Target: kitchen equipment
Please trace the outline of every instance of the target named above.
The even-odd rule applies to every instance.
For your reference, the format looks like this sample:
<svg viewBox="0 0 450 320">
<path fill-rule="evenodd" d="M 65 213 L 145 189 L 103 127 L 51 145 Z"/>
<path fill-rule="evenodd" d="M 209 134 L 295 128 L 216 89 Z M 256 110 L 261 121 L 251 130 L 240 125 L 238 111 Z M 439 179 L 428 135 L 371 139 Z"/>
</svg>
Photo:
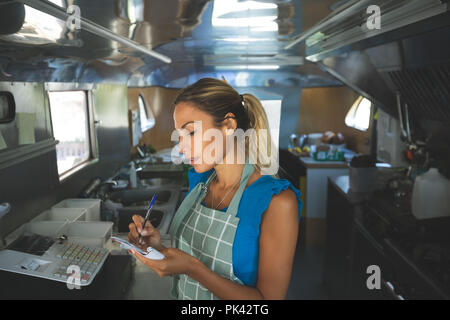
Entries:
<svg viewBox="0 0 450 320">
<path fill-rule="evenodd" d="M 84 198 L 89 198 L 96 188 L 99 187 L 102 182 L 102 179 L 99 177 L 97 177 L 93 179 L 85 189 L 81 193 L 81 197 Z"/>
<path fill-rule="evenodd" d="M 289 147 L 292 149 L 295 149 L 296 147 L 300 147 L 299 144 L 299 136 L 296 134 L 292 134 L 289 139 L 290 145 L 289 143 Z"/>
<path fill-rule="evenodd" d="M 413 181 L 406 177 L 390 179 L 387 186 L 389 190 L 392 194 L 392 198 L 393 204 L 396 208 L 402 209 L 406 211 L 411 211 L 411 201 L 413 186 Z"/>
<path fill-rule="evenodd" d="M 322 142 L 323 134 L 321 133 L 312 133 L 308 135 L 308 144 L 312 146 L 313 145 L 320 145 Z"/>
<path fill-rule="evenodd" d="M 304 134 L 300 136 L 299 139 L 299 146 L 300 148 L 304 148 L 307 143 L 308 139 L 308 136 Z"/>
<path fill-rule="evenodd" d="M 450 217 L 432 219 L 418 220 L 412 215 L 411 208 L 394 206 L 395 196 L 390 188 L 381 190 L 377 190 L 369 196 L 367 201 L 355 220 L 361 221 L 373 241 L 377 243 L 377 251 L 382 252 L 388 257 L 388 262 L 384 267 L 380 265 L 382 270 L 382 275 L 394 284 L 398 290 L 397 294 L 401 294 L 407 299 L 449 299 L 450 295 L 450 235 L 448 231 L 450 227 Z M 374 261 L 370 255 L 371 263 L 379 265 L 379 261 Z"/>
<path fill-rule="evenodd" d="M 377 133 L 377 157 L 380 161 L 391 164 L 392 167 L 404 167 L 408 166 L 404 156 L 403 151 L 407 149 L 407 144 L 400 139 L 403 131 L 399 121 L 381 110 L 378 110 Z"/>
<path fill-rule="evenodd" d="M 437 168 L 431 168 L 429 171 L 417 177 L 414 184 L 412 200 L 412 212 L 415 217 L 420 220 L 450 216 L 450 181 L 441 174 L 439 172 Z"/>
<path fill-rule="evenodd" d="M 109 254 L 108 250 L 97 246 L 91 246 L 74 242 L 41 235 L 32 233 L 25 233 L 5 250 L 0 251 L 0 270 L 67 283 L 71 283 L 71 277 L 78 277 L 78 285 L 83 286 L 90 285 L 96 276 L 100 271 L 105 261 Z"/>
<path fill-rule="evenodd" d="M 376 184 L 376 178 L 377 174 L 376 161 L 372 156 L 364 155 L 354 157 L 350 163 L 349 178 L 350 185 L 350 189 L 354 192 L 370 192 L 374 191 Z"/>
<path fill-rule="evenodd" d="M 350 167 L 349 173 L 350 179 L 349 178 L 350 184 L 350 189 L 354 192 L 370 192 L 374 190 L 376 185 L 377 168 L 358 168 Z"/>
</svg>

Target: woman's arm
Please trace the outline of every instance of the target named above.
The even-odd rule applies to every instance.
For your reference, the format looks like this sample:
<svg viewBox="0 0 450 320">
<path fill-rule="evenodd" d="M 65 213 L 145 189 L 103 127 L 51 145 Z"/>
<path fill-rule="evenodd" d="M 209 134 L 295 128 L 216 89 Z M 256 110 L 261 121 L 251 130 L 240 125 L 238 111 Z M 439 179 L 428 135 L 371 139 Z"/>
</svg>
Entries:
<svg viewBox="0 0 450 320">
<path fill-rule="evenodd" d="M 256 288 L 238 284 L 221 276 L 207 267 L 197 259 L 180 250 L 171 248 L 163 250 L 166 259 L 159 261 L 148 260 L 136 253 L 135 254 L 141 261 L 153 269 L 161 276 L 183 273 L 196 280 L 220 299 L 230 300 L 235 299 L 241 300 L 278 299 L 284 299 L 289 285 L 298 234 L 298 208 L 295 193 L 291 190 L 286 190 L 277 195 L 273 196 L 268 208 L 263 215 L 260 227 L 260 244 L 258 278 Z"/>
<path fill-rule="evenodd" d="M 297 200 L 295 194 L 292 190 L 286 190 L 277 195 L 273 196 L 268 208 L 263 215 L 260 228 L 260 244 L 258 278 L 256 288 L 240 285 L 222 277 L 197 261 L 197 265 L 191 272 L 190 276 L 199 282 L 218 297 L 225 300 L 238 299 L 284 299 L 289 286 L 298 233 L 298 211 Z"/>
</svg>

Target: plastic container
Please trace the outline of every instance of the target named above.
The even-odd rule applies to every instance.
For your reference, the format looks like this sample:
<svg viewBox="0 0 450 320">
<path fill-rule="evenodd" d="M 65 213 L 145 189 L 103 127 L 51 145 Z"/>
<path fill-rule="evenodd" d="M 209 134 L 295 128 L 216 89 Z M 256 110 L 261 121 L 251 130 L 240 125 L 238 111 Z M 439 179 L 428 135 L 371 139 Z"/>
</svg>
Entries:
<svg viewBox="0 0 450 320">
<path fill-rule="evenodd" d="M 38 221 L 36 222 L 31 222 L 24 225 L 20 233 L 24 233 L 27 232 L 36 234 L 44 236 L 56 238 L 65 232 L 65 227 L 70 223 L 66 221 Z"/>
<path fill-rule="evenodd" d="M 76 243 L 84 245 L 93 246 L 99 246 L 103 247 L 108 240 L 112 234 L 113 222 L 84 222 L 80 221 L 78 222 L 73 222 L 66 225 L 64 229 L 64 234 L 68 236 L 69 240 Z"/>
<path fill-rule="evenodd" d="M 324 151 L 315 151 L 317 152 L 313 152 L 313 159 L 316 161 L 329 161 L 340 162 L 345 161 L 345 153 L 341 151 L 334 151 L 330 152 Z"/>
<path fill-rule="evenodd" d="M 97 199 L 66 199 L 53 206 L 52 208 L 77 208 L 86 209 L 86 221 L 100 221 L 100 210 L 101 200 Z"/>
<path fill-rule="evenodd" d="M 86 218 L 86 209 L 76 208 L 53 208 L 43 212 L 33 219 L 32 222 L 45 221 L 71 221 L 69 222 L 78 221 L 84 221 Z"/>
<path fill-rule="evenodd" d="M 113 222 L 97 222 L 77 221 L 73 222 L 47 221 L 39 221 L 37 222 L 32 222 L 25 224 L 17 234 L 19 235 L 26 232 L 56 238 L 62 235 L 66 235 L 69 240 L 79 244 L 93 246 L 104 246 L 106 242 L 111 237 L 113 225 Z"/>
<path fill-rule="evenodd" d="M 431 168 L 429 171 L 417 177 L 414 184 L 412 199 L 412 212 L 415 217 L 420 220 L 427 219 L 445 217 L 450 216 L 450 181 L 440 174 L 436 168 Z"/>
<path fill-rule="evenodd" d="M 376 185 L 377 169 L 376 167 L 360 168 L 350 167 L 349 172 L 349 179 L 350 189 L 354 192 L 371 192 L 375 190 Z"/>
<path fill-rule="evenodd" d="M 323 133 L 310 133 L 312 134 L 308 134 L 308 145 L 320 145 L 322 143 Z"/>
</svg>

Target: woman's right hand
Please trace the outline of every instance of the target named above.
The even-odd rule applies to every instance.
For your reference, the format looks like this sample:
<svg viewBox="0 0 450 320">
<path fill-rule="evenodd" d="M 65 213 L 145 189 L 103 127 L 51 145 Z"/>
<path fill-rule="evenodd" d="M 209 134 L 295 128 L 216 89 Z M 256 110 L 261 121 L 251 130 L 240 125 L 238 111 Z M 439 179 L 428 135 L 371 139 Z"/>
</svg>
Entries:
<svg viewBox="0 0 450 320">
<path fill-rule="evenodd" d="M 158 250 L 162 247 L 160 234 L 159 230 L 153 227 L 149 221 L 145 224 L 145 228 L 143 230 L 142 227 L 144 222 L 144 218 L 139 215 L 133 215 L 132 220 L 134 221 L 128 225 L 130 231 L 128 235 L 128 241 L 141 249 L 146 250 L 150 246 Z M 139 240 L 139 234 L 141 234 L 141 238 Z"/>
</svg>

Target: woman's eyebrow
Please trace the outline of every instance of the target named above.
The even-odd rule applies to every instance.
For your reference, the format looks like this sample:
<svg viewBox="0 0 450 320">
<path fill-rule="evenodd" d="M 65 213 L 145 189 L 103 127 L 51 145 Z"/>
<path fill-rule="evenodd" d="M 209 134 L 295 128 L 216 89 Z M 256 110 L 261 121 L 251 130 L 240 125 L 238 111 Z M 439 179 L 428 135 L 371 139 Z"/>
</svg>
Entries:
<svg viewBox="0 0 450 320">
<path fill-rule="evenodd" d="M 185 129 L 183 128 L 189 124 L 194 123 L 194 121 L 190 121 L 186 123 L 181 126 L 181 129 Z"/>
</svg>

